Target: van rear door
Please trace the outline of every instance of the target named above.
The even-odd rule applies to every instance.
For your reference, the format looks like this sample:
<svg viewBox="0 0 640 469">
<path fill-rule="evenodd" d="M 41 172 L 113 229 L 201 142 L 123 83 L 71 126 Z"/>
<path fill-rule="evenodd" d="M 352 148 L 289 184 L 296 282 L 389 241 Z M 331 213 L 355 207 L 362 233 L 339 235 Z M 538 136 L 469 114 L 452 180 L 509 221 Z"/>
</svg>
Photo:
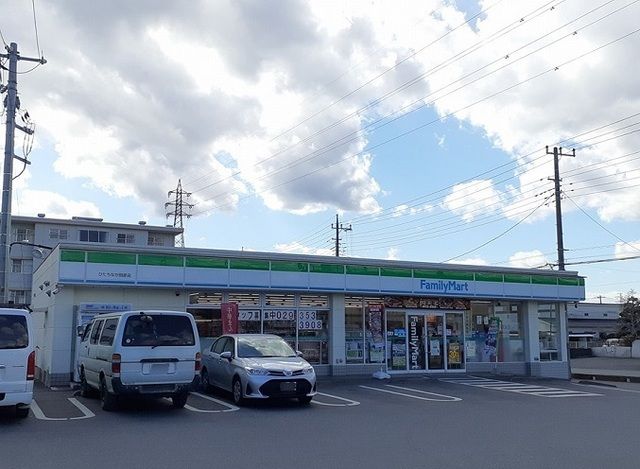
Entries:
<svg viewBox="0 0 640 469">
<path fill-rule="evenodd" d="M 123 331 L 120 346 L 122 359 L 121 364 L 121 380 L 124 385 L 139 384 L 181 383 L 191 383 L 195 376 L 195 358 L 199 348 L 197 333 L 194 327 L 193 319 L 189 315 L 183 314 L 173 314 L 161 312 L 151 312 L 146 314 L 127 316 Z"/>
<path fill-rule="evenodd" d="M 28 390 L 27 376 L 27 363 L 29 355 L 31 351 L 27 317 L 23 314 L 0 312 L 0 393 L 21 392 L 25 392 Z"/>
</svg>

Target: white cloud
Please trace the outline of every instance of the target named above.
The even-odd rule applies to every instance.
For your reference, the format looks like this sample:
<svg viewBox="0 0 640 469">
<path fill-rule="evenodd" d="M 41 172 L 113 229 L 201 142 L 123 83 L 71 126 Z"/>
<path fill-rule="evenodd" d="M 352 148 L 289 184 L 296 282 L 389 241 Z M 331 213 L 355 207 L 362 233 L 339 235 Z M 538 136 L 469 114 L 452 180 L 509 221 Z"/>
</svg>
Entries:
<svg viewBox="0 0 640 469">
<path fill-rule="evenodd" d="M 470 182 L 455 185 L 452 189 L 450 194 L 445 198 L 442 205 L 446 209 L 451 211 L 462 218 L 465 222 L 470 222 L 478 217 L 488 213 L 494 213 L 500 209 L 501 201 L 499 192 L 494 188 L 491 180 L 475 180 Z"/>
<path fill-rule="evenodd" d="M 619 242 L 615 244 L 615 258 L 619 259 L 620 258 L 635 256 L 640 255 L 640 240 L 627 243 Z"/>
<path fill-rule="evenodd" d="M 398 248 L 389 248 L 387 251 L 386 259 L 389 260 L 398 260 L 399 250 Z"/>
<path fill-rule="evenodd" d="M 30 216 L 34 216 L 39 213 L 45 213 L 47 217 L 69 219 L 74 216 L 100 217 L 100 210 L 96 205 L 90 202 L 71 200 L 59 194 L 48 191 L 24 189 L 18 193 L 14 205 L 14 213 L 19 215 Z"/>
<path fill-rule="evenodd" d="M 509 264 L 511 267 L 522 268 L 536 268 L 541 267 L 546 265 L 549 261 L 545 255 L 541 251 L 537 250 L 530 251 L 520 251 L 513 254 L 509 259 Z"/>
<path fill-rule="evenodd" d="M 410 103 L 433 105 L 442 117 L 456 111 L 455 117 L 483 131 L 491 143 L 525 164 L 542 155 L 534 150 L 635 113 L 640 105 L 640 88 L 636 85 L 640 62 L 631 60 L 639 46 L 637 34 L 595 52 L 588 52 L 635 29 L 640 6 L 635 4 L 606 18 L 619 4 L 594 7 L 590 2 L 568 2 L 530 14 L 540 6 L 502 1 L 474 23 L 452 30 L 466 20 L 454 2 L 407 0 L 400 9 L 392 2 L 252 2 L 179 0 L 149 7 L 148 2 L 92 2 L 63 0 L 39 5 L 38 27 L 50 63 L 20 81 L 23 102 L 57 151 L 56 171 L 68 178 L 83 179 L 112 196 L 134 196 L 162 210 L 166 194 L 181 176 L 202 210 L 234 210 L 243 197 L 256 192 L 268 208 L 302 214 L 335 208 L 370 213 L 380 210 L 377 199 L 386 191 L 371 174 L 376 155 L 361 154 L 368 144 L 364 124 Z M 603 220 L 640 220 L 639 159 L 613 159 L 638 149 L 640 136 L 637 132 L 578 152 L 578 157 L 561 159 L 564 188 L 583 207 L 594 209 Z M 2 12 L 13 20 L 3 27 L 3 33 L 20 44 L 24 55 L 34 54 L 32 31 L 20 25 L 30 24 L 32 11 L 20 0 L 8 0 Z M 526 172 L 520 171 L 503 214 L 516 219 L 532 198 L 532 183 L 551 176 L 549 164 Z M 493 213 L 500 194 L 488 190 L 489 202 L 467 192 L 464 207 L 449 197 L 446 206 L 469 222 L 482 213 Z M 353 112 L 412 80 L 416 83 L 359 113 Z M 580 167 L 610 161 L 592 173 L 580 173 Z M 551 72 L 529 79 L 583 54 L 588 54 Z M 549 216 L 553 211 L 543 206 L 535 217 Z M 379 78 L 357 92 L 351 92 L 378 74 Z M 493 37 L 507 25 L 515 25 L 509 33 Z M 549 182 L 537 182 L 543 191 Z M 447 141 L 436 134 L 440 146 Z M 403 62 L 386 73 L 387 67 Z"/>
</svg>

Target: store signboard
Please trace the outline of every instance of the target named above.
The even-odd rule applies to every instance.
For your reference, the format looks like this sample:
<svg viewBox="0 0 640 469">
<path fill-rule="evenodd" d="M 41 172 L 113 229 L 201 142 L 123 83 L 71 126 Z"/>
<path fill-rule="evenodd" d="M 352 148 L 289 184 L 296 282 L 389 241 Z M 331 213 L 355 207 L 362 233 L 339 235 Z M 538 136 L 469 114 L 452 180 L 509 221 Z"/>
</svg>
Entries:
<svg viewBox="0 0 640 469">
<path fill-rule="evenodd" d="M 261 311 L 259 310 L 240 310 L 238 314 L 239 320 L 242 321 L 260 321 L 261 319 Z"/>
<path fill-rule="evenodd" d="M 273 310 L 264 310 L 263 312 L 265 320 L 271 320 L 296 321 L 296 311 L 292 309 L 275 309 Z"/>
<path fill-rule="evenodd" d="M 419 330 L 420 324 L 419 317 L 412 314 L 409 318 L 409 348 L 410 370 L 416 370 L 421 369 L 420 351 L 420 347 L 421 335 Z"/>
<path fill-rule="evenodd" d="M 95 263 L 90 263 L 86 265 L 86 281 L 93 283 L 107 283 L 130 284 L 134 284 L 137 279 L 137 270 L 135 265 L 119 265 Z"/>
<path fill-rule="evenodd" d="M 238 333 L 238 307 L 237 303 L 222 303 L 221 306 L 222 326 L 222 330 L 223 334 L 234 334 Z"/>
<path fill-rule="evenodd" d="M 124 253 L 113 248 L 113 252 L 87 250 L 61 249 L 60 257 L 59 280 L 68 283 L 88 283 L 181 286 L 185 288 L 206 286 L 231 288 L 286 289 L 313 291 L 374 292 L 383 295 L 405 294 L 431 298 L 442 297 L 464 300 L 475 298 L 537 298 L 567 300 L 579 300 L 584 298 L 584 280 L 574 275 L 533 274 L 529 273 L 473 270 L 469 271 L 452 270 L 446 267 L 429 269 L 416 267 L 402 267 L 366 265 L 344 265 L 332 262 L 322 263 L 260 259 L 231 259 L 220 256 L 194 256 Z"/>
</svg>

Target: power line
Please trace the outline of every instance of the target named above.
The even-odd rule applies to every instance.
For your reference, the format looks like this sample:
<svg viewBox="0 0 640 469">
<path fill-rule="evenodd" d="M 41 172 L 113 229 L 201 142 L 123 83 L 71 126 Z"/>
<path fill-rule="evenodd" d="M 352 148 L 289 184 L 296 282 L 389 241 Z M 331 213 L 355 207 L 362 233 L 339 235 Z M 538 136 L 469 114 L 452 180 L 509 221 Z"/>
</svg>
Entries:
<svg viewBox="0 0 640 469">
<path fill-rule="evenodd" d="M 39 57 L 42 57 L 41 49 L 40 48 L 38 31 L 36 15 L 35 4 L 35 0 L 32 0 L 32 4 L 33 16 L 34 26 L 35 36 L 38 54 Z"/>
<path fill-rule="evenodd" d="M 505 235 L 514 229 L 528 218 L 534 214 L 538 209 L 544 205 L 550 200 L 552 196 L 550 195 L 539 205 L 535 208 L 527 215 L 506 230 L 482 244 L 473 249 L 467 251 L 463 253 L 443 261 L 441 263 L 445 263 L 459 258 L 463 256 L 474 252 L 489 244 Z"/>
<path fill-rule="evenodd" d="M 320 110 L 304 119 L 294 126 L 275 136 L 272 140 L 274 140 L 282 136 L 298 127 L 321 113 L 337 104 L 383 76 L 417 55 L 446 37 L 465 25 L 469 23 L 487 12 L 503 1 L 504 0 L 499 0 L 485 9 L 480 11 L 464 22 L 449 30 L 443 35 L 427 44 L 416 51 L 397 62 L 392 66 L 386 69 L 382 72 L 359 86 L 353 90 L 339 98 Z"/>
<path fill-rule="evenodd" d="M 354 141 L 359 139 L 362 131 L 367 130 L 375 131 L 400 119 L 418 110 L 426 107 L 445 97 L 520 61 L 529 56 L 562 40 L 575 35 L 577 31 L 587 28 L 609 16 L 638 1 L 637 0 L 614 11 L 602 17 L 531 52 L 501 67 L 471 81 L 434 99 L 427 103 L 423 103 L 416 107 L 415 106 L 431 96 L 475 74 L 493 64 L 501 61 L 518 51 L 530 45 L 614 1 L 610 0 L 560 27 L 506 54 L 502 54 L 499 58 L 421 98 L 368 124 L 361 129 L 347 134 L 327 145 L 308 154 L 295 162 L 287 164 L 262 176 L 259 180 L 304 163 Z M 256 165 L 264 163 L 321 133 L 323 129 L 314 134 L 285 148 L 274 153 L 270 156 L 258 161 Z M 243 172 L 239 170 L 228 176 L 194 190 L 195 193 L 218 184 L 232 177 L 239 175 Z M 407 112 L 387 121 L 383 122 L 390 117 L 407 110 Z M 350 116 L 357 115 L 369 105 L 354 112 Z M 324 129 L 328 129 L 338 124 L 334 123 Z M 349 116 L 337 122 L 338 123 L 344 122 Z M 393 91 L 402 90 L 403 85 Z M 382 124 L 374 128 L 371 127 L 382 122 Z M 521 17 L 517 23 L 523 22 Z M 439 122 L 437 120 L 430 123 Z"/>
<path fill-rule="evenodd" d="M 408 130 L 357 153 L 348 155 L 332 163 L 303 174 L 267 188 L 239 198 L 239 201 L 270 190 L 276 189 L 282 186 L 309 176 L 323 170 L 330 168 L 347 160 L 371 151 L 392 142 L 414 133 L 432 124 L 453 116 L 460 112 L 468 109 L 474 106 L 536 79 L 548 74 L 584 58 L 600 50 L 623 40 L 640 31 L 640 27 L 624 35 L 603 44 L 560 64 L 533 75 L 528 78 L 487 96 L 431 121 Z M 275 174 L 285 169 L 282 168 L 257 179 L 259 180 L 263 179 L 269 175 Z M 193 215 L 198 215 L 206 213 L 214 209 L 205 209 Z M 206 201 L 213 200 L 221 195 L 228 195 L 228 191 L 227 193 L 214 196 L 204 200 Z M 293 166 L 306 161 L 304 158 L 289 166 Z"/>
<path fill-rule="evenodd" d="M 579 205 L 572 198 L 565 194 L 565 197 L 570 201 L 586 216 L 593 222 L 599 226 L 602 229 L 626 245 L 637 251 L 640 251 L 640 249 L 633 245 L 629 243 L 610 230 L 605 227 L 590 215 Z"/>
</svg>

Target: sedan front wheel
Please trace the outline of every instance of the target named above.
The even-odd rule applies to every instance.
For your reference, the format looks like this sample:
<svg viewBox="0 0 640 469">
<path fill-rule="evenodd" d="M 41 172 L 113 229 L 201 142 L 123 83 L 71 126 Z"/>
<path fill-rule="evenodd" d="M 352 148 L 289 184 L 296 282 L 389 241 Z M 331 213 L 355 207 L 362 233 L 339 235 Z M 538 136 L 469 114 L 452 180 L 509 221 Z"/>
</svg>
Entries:
<svg viewBox="0 0 640 469">
<path fill-rule="evenodd" d="M 235 403 L 238 407 L 242 405 L 244 401 L 244 399 L 241 380 L 240 379 L 236 377 L 233 382 L 232 386 L 232 390 L 234 405 Z"/>
</svg>

